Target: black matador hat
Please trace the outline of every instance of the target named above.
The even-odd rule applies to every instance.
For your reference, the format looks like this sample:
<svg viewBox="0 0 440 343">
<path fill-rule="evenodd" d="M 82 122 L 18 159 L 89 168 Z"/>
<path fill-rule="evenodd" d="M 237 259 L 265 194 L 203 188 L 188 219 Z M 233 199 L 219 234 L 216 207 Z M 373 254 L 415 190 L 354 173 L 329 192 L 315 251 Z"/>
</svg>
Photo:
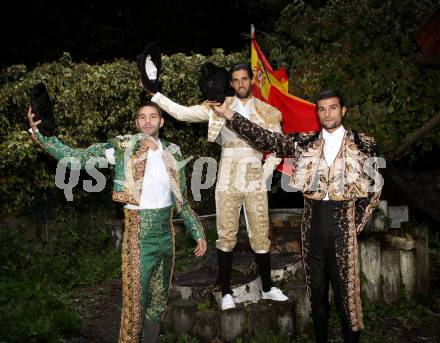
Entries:
<svg viewBox="0 0 440 343">
<path fill-rule="evenodd" d="M 29 89 L 30 99 L 30 104 L 32 109 L 32 113 L 35 113 L 34 121 L 42 120 L 38 126 L 38 130 L 45 136 L 53 136 L 55 129 L 55 122 L 53 112 L 53 107 L 51 102 L 50 97 L 44 84 L 40 82 Z"/>
<path fill-rule="evenodd" d="M 151 43 L 146 46 L 143 53 L 137 56 L 137 64 L 140 74 L 143 85 L 145 89 L 153 93 L 159 92 L 159 81 L 161 70 L 161 56 L 160 47 L 155 43 Z"/>
<path fill-rule="evenodd" d="M 229 79 L 227 70 L 223 67 L 219 67 L 214 64 L 210 62 L 205 62 L 201 67 L 201 72 L 199 80 L 199 86 L 202 93 L 205 98 L 211 101 L 215 101 L 220 103 L 224 102 L 228 89 L 229 82 L 228 84 Z"/>
</svg>

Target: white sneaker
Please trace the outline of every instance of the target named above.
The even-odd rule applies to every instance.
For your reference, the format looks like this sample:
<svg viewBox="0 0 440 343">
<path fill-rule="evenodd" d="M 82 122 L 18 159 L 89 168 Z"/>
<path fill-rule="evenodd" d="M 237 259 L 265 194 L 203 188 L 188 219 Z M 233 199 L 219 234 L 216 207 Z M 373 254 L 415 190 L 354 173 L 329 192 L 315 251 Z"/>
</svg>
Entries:
<svg viewBox="0 0 440 343">
<path fill-rule="evenodd" d="M 262 291 L 262 298 L 264 299 L 268 299 L 276 301 L 286 301 L 290 299 L 285 295 L 283 293 L 281 290 L 275 287 L 272 287 L 270 291 L 266 292 Z"/>
<path fill-rule="evenodd" d="M 226 295 L 222 297 L 221 310 L 227 310 L 233 308 L 235 308 L 235 303 L 234 299 L 231 294 L 226 294 Z"/>
</svg>

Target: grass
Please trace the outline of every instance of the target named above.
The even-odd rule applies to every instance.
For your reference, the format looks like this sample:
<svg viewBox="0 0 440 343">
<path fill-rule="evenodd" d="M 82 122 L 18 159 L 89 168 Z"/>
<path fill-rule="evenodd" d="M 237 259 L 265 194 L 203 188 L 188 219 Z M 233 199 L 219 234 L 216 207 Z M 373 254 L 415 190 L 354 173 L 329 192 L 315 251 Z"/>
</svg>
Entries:
<svg viewBox="0 0 440 343">
<path fill-rule="evenodd" d="M 86 215 L 82 218 L 80 227 L 73 227 L 65 213 L 60 213 L 50 226 L 50 239 L 43 242 L 36 241 L 28 228 L 21 224 L 4 227 L 0 230 L 0 239 L 2 246 L 0 257 L 2 264 L 0 268 L 0 342 L 58 342 L 64 337 L 76 332 L 81 329 L 81 320 L 70 304 L 69 297 L 70 291 L 75 288 L 96 283 L 119 274 L 120 256 L 118 251 L 112 247 L 106 228 L 97 216 Z"/>
</svg>

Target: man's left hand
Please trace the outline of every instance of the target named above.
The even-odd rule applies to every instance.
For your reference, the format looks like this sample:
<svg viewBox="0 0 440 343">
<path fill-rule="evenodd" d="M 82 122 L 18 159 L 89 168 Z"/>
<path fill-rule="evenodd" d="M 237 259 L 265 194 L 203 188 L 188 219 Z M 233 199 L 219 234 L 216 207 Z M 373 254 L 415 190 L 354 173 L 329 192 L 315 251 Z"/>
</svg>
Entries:
<svg viewBox="0 0 440 343">
<path fill-rule="evenodd" d="M 34 133 L 38 132 L 38 128 L 37 127 L 41 122 L 41 120 L 39 120 L 35 122 L 33 118 L 34 118 L 35 114 L 32 112 L 32 108 L 30 107 L 29 106 L 27 115 L 29 123 L 29 124 L 33 132 Z"/>
<path fill-rule="evenodd" d="M 200 257 L 204 255 L 207 249 L 207 243 L 205 239 L 203 238 L 198 240 L 197 241 L 197 245 L 194 251 L 195 256 Z"/>
</svg>

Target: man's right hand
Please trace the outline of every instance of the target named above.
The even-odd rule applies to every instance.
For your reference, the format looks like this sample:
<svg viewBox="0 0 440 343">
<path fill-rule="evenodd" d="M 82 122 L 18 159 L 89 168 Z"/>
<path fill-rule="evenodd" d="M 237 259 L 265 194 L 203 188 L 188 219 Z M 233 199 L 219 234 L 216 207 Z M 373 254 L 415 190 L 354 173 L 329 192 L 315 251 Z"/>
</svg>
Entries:
<svg viewBox="0 0 440 343">
<path fill-rule="evenodd" d="M 225 118 L 231 120 L 235 113 L 236 112 L 231 111 L 227 106 L 226 101 L 225 101 L 221 104 L 217 102 L 209 101 L 208 102 L 209 106 L 213 109 L 216 114 L 217 115 Z"/>
<path fill-rule="evenodd" d="M 153 97 L 156 93 L 154 93 L 150 91 L 145 88 L 141 79 L 139 81 L 139 86 L 145 89 L 145 90 L 149 96 Z"/>
<path fill-rule="evenodd" d="M 146 140 L 146 142 L 145 143 L 148 148 L 154 151 L 158 149 L 158 145 L 154 140 L 154 138 L 153 138 Z"/>
</svg>

